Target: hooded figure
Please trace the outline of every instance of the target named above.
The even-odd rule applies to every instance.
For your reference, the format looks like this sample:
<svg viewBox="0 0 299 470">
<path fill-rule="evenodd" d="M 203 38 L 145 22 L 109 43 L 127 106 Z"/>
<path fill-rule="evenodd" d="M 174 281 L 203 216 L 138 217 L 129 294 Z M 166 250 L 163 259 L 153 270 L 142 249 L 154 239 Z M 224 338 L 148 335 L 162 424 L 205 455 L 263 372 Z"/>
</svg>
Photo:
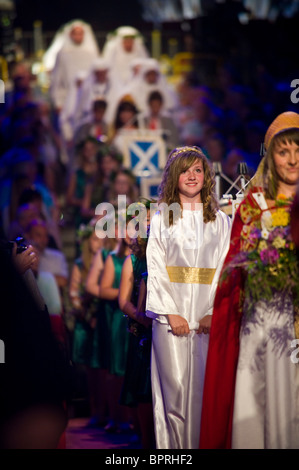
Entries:
<svg viewBox="0 0 299 470">
<path fill-rule="evenodd" d="M 129 26 L 123 26 L 118 28 L 117 28 L 115 32 L 108 35 L 106 42 L 103 48 L 103 57 L 108 60 L 110 67 L 110 72 L 112 80 L 117 80 L 122 87 L 126 85 L 131 78 L 131 66 L 130 64 L 134 59 L 150 57 L 144 43 L 143 38 L 137 29 Z"/>
<path fill-rule="evenodd" d="M 172 111 L 178 106 L 178 98 L 175 91 L 167 81 L 165 77 L 161 72 L 159 62 L 153 58 L 148 58 L 142 62 L 140 72 L 135 80 L 131 81 L 123 90 L 123 94 L 132 96 L 140 112 L 146 112 L 149 110 L 148 105 L 148 98 L 153 91 L 159 91 L 163 97 L 163 111 Z"/>
<path fill-rule="evenodd" d="M 50 81 L 50 95 L 54 105 L 58 111 L 62 109 L 65 103 L 66 96 L 69 88 L 74 86 L 75 82 L 75 76 L 78 70 L 89 70 L 93 62 L 99 55 L 99 48 L 94 34 L 90 26 L 82 20 L 75 20 L 64 26 L 61 32 L 58 32 L 51 46 L 45 54 L 44 61 L 50 69 L 51 76 Z"/>
<path fill-rule="evenodd" d="M 264 154 L 255 176 L 251 180 L 250 187 L 234 217 L 229 251 L 225 260 L 215 297 L 206 370 L 202 412 L 200 448 L 269 449 L 299 448 L 299 411 L 298 407 L 299 375 L 296 344 L 299 337 L 299 279 L 298 264 L 290 226 L 290 210 L 299 179 L 299 114 L 292 112 L 284 112 L 277 117 L 268 128 L 263 142 Z"/>
<path fill-rule="evenodd" d="M 75 115 L 75 119 L 79 126 L 91 121 L 93 109 L 93 103 L 97 100 L 106 100 L 107 106 L 105 113 L 105 120 L 107 123 L 111 123 L 114 117 L 116 105 L 116 100 L 120 90 L 117 82 L 112 78 L 110 70 L 110 65 L 108 60 L 102 57 L 98 57 L 93 62 L 82 88 Z"/>
</svg>

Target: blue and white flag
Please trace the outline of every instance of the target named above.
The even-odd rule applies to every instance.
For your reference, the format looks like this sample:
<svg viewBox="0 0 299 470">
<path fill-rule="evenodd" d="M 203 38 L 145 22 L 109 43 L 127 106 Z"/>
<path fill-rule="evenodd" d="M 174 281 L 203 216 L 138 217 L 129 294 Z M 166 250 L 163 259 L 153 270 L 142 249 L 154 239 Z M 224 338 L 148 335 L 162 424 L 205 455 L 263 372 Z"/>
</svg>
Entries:
<svg viewBox="0 0 299 470">
<path fill-rule="evenodd" d="M 160 174 L 166 163 L 166 155 L 165 144 L 163 140 L 160 136 L 127 136 L 124 148 L 124 165 L 128 168 L 130 168 L 135 175 L 139 177 L 148 176 L 154 176 Z"/>
</svg>

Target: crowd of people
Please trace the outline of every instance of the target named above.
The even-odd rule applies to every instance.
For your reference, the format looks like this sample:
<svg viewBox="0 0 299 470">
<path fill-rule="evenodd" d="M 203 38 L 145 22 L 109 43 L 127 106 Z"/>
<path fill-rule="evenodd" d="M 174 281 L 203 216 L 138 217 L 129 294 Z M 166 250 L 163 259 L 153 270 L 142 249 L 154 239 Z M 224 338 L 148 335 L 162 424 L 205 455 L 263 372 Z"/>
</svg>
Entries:
<svg viewBox="0 0 299 470">
<path fill-rule="evenodd" d="M 25 62 L 16 62 L 11 69 L 12 89 L 7 91 L 0 115 L 0 154 L 1 255 L 12 259 L 11 274 L 17 275 L 16 286 L 30 270 L 30 293 L 44 315 L 49 315 L 49 327 L 56 341 L 51 340 L 43 318 L 41 337 L 53 352 L 53 363 L 49 369 L 49 379 L 56 374 L 62 388 L 53 389 L 54 425 L 39 438 L 32 432 L 32 443 L 22 439 L 23 426 L 9 409 L 1 423 L 0 444 L 5 447 L 24 446 L 63 447 L 61 439 L 66 425 L 68 401 L 76 391 L 78 378 L 87 382 L 89 426 L 102 427 L 109 433 L 127 432 L 136 436 L 142 448 L 182 449 L 232 447 L 285 448 L 298 446 L 298 366 L 290 360 L 290 342 L 296 338 L 299 280 L 296 252 L 289 233 L 289 211 L 299 178 L 299 118 L 275 91 L 275 81 L 259 64 L 250 85 L 245 84 L 232 65 L 222 62 L 217 65 L 211 85 L 198 81 L 196 69 L 181 76 L 176 83 L 170 81 L 155 58 L 151 57 L 140 32 L 130 26 L 121 26 L 109 36 L 101 51 L 90 25 L 78 19 L 59 29 L 43 59 L 49 78 L 49 89 L 43 92 L 34 80 L 30 66 Z M 124 160 L 126 136 L 138 132 L 156 131 L 162 137 L 167 159 L 155 199 L 142 199 L 140 181 Z M 235 215 L 221 210 L 220 198 L 238 177 L 241 163 L 245 163 L 249 182 L 244 199 Z M 119 211 L 118 196 L 125 196 L 127 205 L 146 208 L 146 233 L 135 238 L 129 229 L 135 215 Z M 115 207 L 115 217 L 108 233 L 104 227 L 97 228 L 102 216 L 96 208 L 102 203 Z M 75 232 L 74 255 L 70 260 L 64 250 L 63 233 L 65 223 Z M 180 207 L 167 222 L 161 209 L 152 217 L 150 206 L 161 203 Z M 48 417 L 49 396 L 44 391 L 47 380 L 43 378 L 40 421 L 32 419 L 34 427 Z M 218 166 L 227 177 L 217 195 L 214 169 Z M 281 273 L 288 277 L 288 290 L 273 281 Z M 258 277 L 264 266 L 269 266 L 268 284 Z M 253 253 L 264 254 L 258 262 L 246 255 Z M 23 253 L 16 254 L 18 241 L 25 245 Z M 41 358 L 48 364 L 51 360 L 45 351 Z M 66 320 L 67 315 L 73 318 L 71 330 Z M 60 353 L 62 366 L 55 372 Z M 259 293 L 262 285 L 271 294 Z M 20 297 L 31 305 L 24 291 Z M 38 323 L 31 331 L 38 336 Z M 33 321 L 29 315 L 26 332 Z M 9 439 L 1 438 L 7 428 Z M 14 341 L 10 329 L 7 341 Z M 260 157 L 261 142 L 265 153 Z M 5 289 L 8 278 L 1 285 Z"/>
</svg>

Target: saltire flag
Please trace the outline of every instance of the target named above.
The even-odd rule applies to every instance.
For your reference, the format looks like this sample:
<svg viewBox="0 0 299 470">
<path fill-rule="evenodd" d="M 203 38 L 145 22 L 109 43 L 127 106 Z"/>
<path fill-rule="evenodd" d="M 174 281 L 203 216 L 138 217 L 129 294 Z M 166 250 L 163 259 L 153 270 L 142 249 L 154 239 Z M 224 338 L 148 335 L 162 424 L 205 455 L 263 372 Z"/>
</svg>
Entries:
<svg viewBox="0 0 299 470">
<path fill-rule="evenodd" d="M 124 166 L 132 170 L 135 175 L 139 177 L 146 176 L 155 176 L 161 173 L 161 170 L 165 167 L 166 159 L 166 152 L 165 143 L 161 137 L 156 135 L 154 136 L 139 136 L 126 136 L 124 150 Z"/>
</svg>

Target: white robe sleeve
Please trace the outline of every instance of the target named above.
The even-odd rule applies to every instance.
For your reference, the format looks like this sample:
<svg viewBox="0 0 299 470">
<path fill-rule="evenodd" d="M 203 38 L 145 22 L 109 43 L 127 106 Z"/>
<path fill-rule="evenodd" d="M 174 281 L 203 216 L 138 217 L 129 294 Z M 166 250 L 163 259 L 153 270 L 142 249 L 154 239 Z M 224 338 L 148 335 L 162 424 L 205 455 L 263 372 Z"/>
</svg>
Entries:
<svg viewBox="0 0 299 470">
<path fill-rule="evenodd" d="M 54 104 L 54 106 L 59 107 L 63 107 L 66 94 L 67 87 L 65 73 L 65 67 L 61 52 L 60 51 L 57 55 L 55 66 L 51 73 L 51 77 L 50 94 Z"/>
<path fill-rule="evenodd" d="M 166 248 L 165 244 L 166 240 L 162 235 L 161 230 L 161 214 L 157 212 L 151 220 L 150 233 L 147 248 L 147 264 L 148 272 L 147 289 L 146 312 L 147 316 L 154 318 L 158 315 L 162 315 L 179 314 L 178 310 L 173 298 L 171 285 L 166 267 Z"/>
</svg>

